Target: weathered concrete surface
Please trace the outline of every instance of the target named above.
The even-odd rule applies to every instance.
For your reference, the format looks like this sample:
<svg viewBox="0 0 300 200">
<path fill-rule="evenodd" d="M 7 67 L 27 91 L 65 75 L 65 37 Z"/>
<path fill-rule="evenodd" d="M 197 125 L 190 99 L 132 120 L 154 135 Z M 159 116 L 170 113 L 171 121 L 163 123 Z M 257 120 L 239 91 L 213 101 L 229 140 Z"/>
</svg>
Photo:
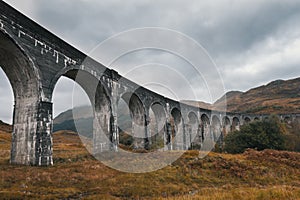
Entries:
<svg viewBox="0 0 300 200">
<path fill-rule="evenodd" d="M 125 101 L 129 108 L 132 121 L 132 134 L 134 138 L 134 149 L 148 149 L 156 140 L 161 140 L 163 144 L 163 150 L 170 150 L 194 148 L 201 148 L 204 140 L 209 139 L 214 142 L 231 130 L 239 129 L 239 126 L 253 120 L 262 119 L 267 116 L 259 116 L 220 112 L 193 107 L 171 100 L 144 88 L 122 77 L 116 72 L 87 57 L 87 56 L 26 17 L 2 1 L 0 1 L 0 65 L 9 79 L 13 89 L 15 101 L 12 138 L 11 163 L 15 164 L 36 165 L 53 165 L 52 152 L 52 93 L 59 78 L 65 76 L 77 82 L 84 90 L 88 96 L 93 107 L 95 117 L 94 121 L 93 150 L 95 154 L 105 151 L 117 151 L 119 143 L 118 111 L 118 104 L 121 99 Z M 289 121 L 295 119 L 297 115 L 281 116 L 283 120 Z"/>
</svg>

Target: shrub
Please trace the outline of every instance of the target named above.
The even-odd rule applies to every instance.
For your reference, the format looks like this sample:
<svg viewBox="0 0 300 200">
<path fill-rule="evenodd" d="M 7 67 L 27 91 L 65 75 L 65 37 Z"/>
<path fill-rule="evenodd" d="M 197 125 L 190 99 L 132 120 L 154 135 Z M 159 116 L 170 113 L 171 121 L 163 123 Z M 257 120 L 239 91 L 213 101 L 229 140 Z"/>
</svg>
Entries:
<svg viewBox="0 0 300 200">
<path fill-rule="evenodd" d="M 225 139 L 225 143 L 224 150 L 229 153 L 243 153 L 247 148 L 251 148 L 259 150 L 269 149 L 282 150 L 285 148 L 284 129 L 281 124 L 279 120 L 276 116 L 271 116 L 270 118 L 262 121 L 255 121 L 246 125 L 242 126 L 240 131 L 235 131 L 227 135 Z"/>
<path fill-rule="evenodd" d="M 288 134 L 285 135 L 286 143 L 286 149 L 290 151 L 295 151 L 300 152 L 300 120 L 298 119 L 295 120 L 291 122 L 291 123 L 287 125 Z"/>
</svg>

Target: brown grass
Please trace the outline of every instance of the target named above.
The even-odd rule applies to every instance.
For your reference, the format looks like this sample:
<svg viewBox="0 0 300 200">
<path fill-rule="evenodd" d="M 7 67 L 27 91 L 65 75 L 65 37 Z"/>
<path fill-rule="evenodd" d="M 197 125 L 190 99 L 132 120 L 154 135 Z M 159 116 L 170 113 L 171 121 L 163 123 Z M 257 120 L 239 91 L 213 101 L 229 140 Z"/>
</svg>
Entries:
<svg viewBox="0 0 300 200">
<path fill-rule="evenodd" d="M 22 199 L 26 198 L 43 199 L 137 199 L 300 199 L 300 153 L 283 152 L 268 150 L 261 152 L 250 150 L 240 155 L 235 155 L 211 153 L 203 159 L 198 158 L 198 151 L 188 151 L 182 157 L 172 164 L 160 170 L 149 173 L 137 174 L 123 173 L 107 167 L 92 157 L 85 149 L 76 133 L 62 131 L 54 134 L 54 167 L 38 167 L 9 165 L 10 134 L 0 131 L 0 199 Z"/>
</svg>

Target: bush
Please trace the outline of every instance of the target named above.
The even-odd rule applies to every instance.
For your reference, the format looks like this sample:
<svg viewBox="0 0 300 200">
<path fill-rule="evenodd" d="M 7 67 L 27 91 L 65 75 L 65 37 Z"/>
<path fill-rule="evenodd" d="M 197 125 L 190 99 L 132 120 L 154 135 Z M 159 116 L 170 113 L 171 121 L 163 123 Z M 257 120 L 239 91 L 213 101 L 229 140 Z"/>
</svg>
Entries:
<svg viewBox="0 0 300 200">
<path fill-rule="evenodd" d="M 300 120 L 298 119 L 295 120 L 291 122 L 291 123 L 287 125 L 288 134 L 285 135 L 286 143 L 286 149 L 290 151 L 293 151 L 300 152 Z"/>
<path fill-rule="evenodd" d="M 281 150 L 285 149 L 284 128 L 281 124 L 279 120 L 276 116 L 271 116 L 270 118 L 262 121 L 255 121 L 246 125 L 242 126 L 240 131 L 235 131 L 227 135 L 225 139 L 225 143 L 224 150 L 229 153 L 243 153 L 247 148 L 251 148 L 259 150 L 270 149 Z"/>
<path fill-rule="evenodd" d="M 119 143 L 124 145 L 127 146 L 131 146 L 133 144 L 134 140 L 134 138 L 129 134 L 125 132 L 120 132 L 119 137 Z"/>
</svg>

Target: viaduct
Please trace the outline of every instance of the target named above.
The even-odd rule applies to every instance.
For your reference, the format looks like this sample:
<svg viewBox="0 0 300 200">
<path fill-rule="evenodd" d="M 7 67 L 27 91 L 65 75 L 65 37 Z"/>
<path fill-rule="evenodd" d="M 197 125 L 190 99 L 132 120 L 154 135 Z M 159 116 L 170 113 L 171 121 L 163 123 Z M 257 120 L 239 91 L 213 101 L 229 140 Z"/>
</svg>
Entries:
<svg viewBox="0 0 300 200">
<path fill-rule="evenodd" d="M 120 99 L 124 100 L 130 109 L 135 148 L 148 148 L 154 135 L 161 135 L 164 142 L 165 150 L 184 150 L 201 144 L 207 137 L 216 142 L 219 137 L 225 134 L 230 130 L 238 129 L 240 125 L 255 120 L 261 119 L 268 116 L 258 116 L 245 114 L 227 113 L 194 107 L 169 99 L 140 86 L 129 80 L 120 76 L 116 71 L 107 68 L 65 42 L 16 10 L 4 2 L 0 0 L 0 65 L 8 78 L 13 89 L 15 103 L 13 117 L 13 126 L 11 156 L 11 163 L 17 164 L 47 166 L 53 164 L 52 153 L 52 124 L 53 120 L 52 109 L 52 95 L 56 84 L 60 77 L 65 76 L 77 82 L 87 94 L 93 107 L 94 117 L 93 152 L 112 151 L 118 151 L 119 139 L 119 132 L 117 116 L 117 106 Z M 152 120 L 156 120 L 157 132 L 150 131 L 149 126 Z M 295 118 L 295 115 L 280 116 L 285 119 Z M 155 115 L 155 119 L 151 119 L 149 113 L 151 109 Z"/>
</svg>

